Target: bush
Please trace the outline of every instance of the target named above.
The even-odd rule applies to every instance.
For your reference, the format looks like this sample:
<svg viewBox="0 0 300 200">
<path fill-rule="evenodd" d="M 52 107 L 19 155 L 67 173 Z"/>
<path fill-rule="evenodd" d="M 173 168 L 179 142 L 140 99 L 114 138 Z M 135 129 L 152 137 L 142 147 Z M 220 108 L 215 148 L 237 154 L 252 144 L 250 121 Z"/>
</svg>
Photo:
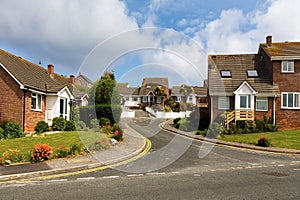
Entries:
<svg viewBox="0 0 300 200">
<path fill-rule="evenodd" d="M 82 121 L 78 121 L 77 123 L 76 121 L 76 126 L 77 130 L 81 131 L 85 131 L 88 130 L 85 123 Z"/>
<path fill-rule="evenodd" d="M 265 147 L 269 147 L 270 145 L 270 140 L 265 136 L 261 136 L 258 141 L 257 146 Z"/>
<path fill-rule="evenodd" d="M 43 133 L 47 131 L 49 131 L 49 127 L 47 123 L 44 121 L 39 121 L 36 125 L 34 129 L 35 132 L 38 133 Z"/>
<path fill-rule="evenodd" d="M 34 151 L 32 155 L 32 162 L 38 162 L 46 160 L 48 160 L 50 156 L 53 152 L 52 153 L 52 148 L 47 144 L 39 144 L 34 146 Z"/>
<path fill-rule="evenodd" d="M 76 129 L 75 124 L 73 120 L 68 120 L 70 121 L 66 121 L 66 125 L 64 131 L 75 131 Z"/>
<path fill-rule="evenodd" d="M 95 118 L 94 120 L 93 118 L 90 122 L 91 126 L 91 128 L 99 128 L 99 120 Z"/>
<path fill-rule="evenodd" d="M 99 121 L 99 123 L 101 127 L 108 126 L 110 125 L 110 120 L 106 118 L 102 117 L 101 117 Z"/>
<path fill-rule="evenodd" d="M 4 137 L 4 131 L 0 126 L 0 139 L 3 139 Z"/>
<path fill-rule="evenodd" d="M 53 125 L 52 123 L 53 130 L 61 131 L 65 131 L 64 130 L 66 126 L 66 120 L 62 117 L 56 117 L 54 118 L 53 119 Z"/>
<path fill-rule="evenodd" d="M 110 147 L 110 143 L 106 137 L 102 137 L 104 138 L 101 138 L 96 141 L 90 146 L 89 147 L 90 150 L 94 150 L 99 151 L 99 150 L 108 149 Z"/>
<path fill-rule="evenodd" d="M 79 155 L 81 153 L 82 147 L 82 146 L 76 143 L 75 143 L 71 145 L 70 148 L 70 154 L 73 155 Z"/>
<path fill-rule="evenodd" d="M 23 136 L 24 136 L 24 135 L 20 127 L 17 123 L 13 122 L 7 122 L 4 127 L 4 131 L 3 134 L 4 138 L 19 138 Z"/>
<path fill-rule="evenodd" d="M 65 147 L 64 145 L 61 146 L 56 148 L 54 153 L 54 157 L 59 158 L 64 158 L 68 156 L 70 152 L 70 149 Z"/>
<path fill-rule="evenodd" d="M 28 157 L 30 157 L 30 153 L 29 155 L 20 153 L 20 150 L 14 149 L 8 149 L 7 151 L 3 152 L 2 156 L 0 160 L 0 165 L 3 164 L 8 164 L 12 162 L 16 163 L 17 162 L 25 162 L 29 160 Z"/>
</svg>

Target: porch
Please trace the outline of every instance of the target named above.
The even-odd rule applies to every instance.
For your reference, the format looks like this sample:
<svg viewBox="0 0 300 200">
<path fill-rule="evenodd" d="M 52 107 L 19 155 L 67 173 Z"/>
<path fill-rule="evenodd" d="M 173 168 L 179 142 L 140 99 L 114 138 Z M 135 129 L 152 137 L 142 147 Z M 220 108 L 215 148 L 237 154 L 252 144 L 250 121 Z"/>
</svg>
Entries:
<svg viewBox="0 0 300 200">
<path fill-rule="evenodd" d="M 225 126 L 228 130 L 229 128 L 231 123 L 234 123 L 239 120 L 246 120 L 253 121 L 254 119 L 254 110 L 234 110 L 226 114 L 225 121 Z"/>
</svg>

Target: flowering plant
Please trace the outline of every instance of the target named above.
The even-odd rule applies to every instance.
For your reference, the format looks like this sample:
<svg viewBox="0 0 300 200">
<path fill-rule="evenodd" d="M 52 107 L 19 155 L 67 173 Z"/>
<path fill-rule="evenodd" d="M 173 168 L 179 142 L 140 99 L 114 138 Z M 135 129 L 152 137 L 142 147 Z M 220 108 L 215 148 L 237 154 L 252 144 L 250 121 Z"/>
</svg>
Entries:
<svg viewBox="0 0 300 200">
<path fill-rule="evenodd" d="M 52 153 L 52 148 L 47 144 L 37 144 L 39 145 L 34 145 L 34 151 L 32 155 L 32 160 L 33 162 L 37 162 L 45 160 L 48 160 L 50 156 L 53 152 Z"/>
</svg>

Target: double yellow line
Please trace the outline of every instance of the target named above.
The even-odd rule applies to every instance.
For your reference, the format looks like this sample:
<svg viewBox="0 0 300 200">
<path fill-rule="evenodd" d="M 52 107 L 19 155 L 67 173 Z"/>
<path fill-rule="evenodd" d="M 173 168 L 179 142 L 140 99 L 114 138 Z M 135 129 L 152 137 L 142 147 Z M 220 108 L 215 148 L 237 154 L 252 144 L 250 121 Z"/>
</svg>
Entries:
<svg viewBox="0 0 300 200">
<path fill-rule="evenodd" d="M 139 135 L 141 135 L 145 141 L 146 143 L 145 147 L 142 152 L 135 156 L 126 160 L 110 165 L 107 165 L 93 168 L 89 169 L 79 170 L 79 171 L 63 173 L 54 175 L 47 175 L 39 177 L 17 180 L 6 181 L 4 182 L 0 182 L 0 184 L 4 184 L 20 182 L 26 182 L 32 180 L 43 180 L 54 179 L 62 177 L 75 175 L 93 172 L 102 170 L 115 167 L 129 163 L 134 161 L 142 157 L 147 154 L 150 150 L 152 146 L 152 145 L 151 141 L 147 138 L 143 136 L 139 133 L 130 127 L 129 127 L 127 123 L 126 122 L 126 127 L 130 129 Z"/>
</svg>

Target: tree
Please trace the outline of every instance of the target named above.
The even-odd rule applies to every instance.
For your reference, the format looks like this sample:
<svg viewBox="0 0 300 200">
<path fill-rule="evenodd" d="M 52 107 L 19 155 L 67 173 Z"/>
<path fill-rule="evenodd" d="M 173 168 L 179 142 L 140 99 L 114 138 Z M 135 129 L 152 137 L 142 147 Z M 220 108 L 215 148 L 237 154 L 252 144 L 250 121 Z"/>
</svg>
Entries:
<svg viewBox="0 0 300 200">
<path fill-rule="evenodd" d="M 192 87 L 185 84 L 182 84 L 180 89 L 180 93 L 184 94 L 184 101 L 186 104 L 188 96 L 193 93 L 193 88 Z"/>
<path fill-rule="evenodd" d="M 118 90 L 114 75 L 110 72 L 106 72 L 105 75 L 100 78 L 95 89 L 95 100 L 94 100 L 97 118 L 99 119 L 103 117 L 110 119 L 111 124 L 113 124 L 117 121 L 119 121 L 122 110 L 120 105 L 121 97 Z"/>
</svg>

